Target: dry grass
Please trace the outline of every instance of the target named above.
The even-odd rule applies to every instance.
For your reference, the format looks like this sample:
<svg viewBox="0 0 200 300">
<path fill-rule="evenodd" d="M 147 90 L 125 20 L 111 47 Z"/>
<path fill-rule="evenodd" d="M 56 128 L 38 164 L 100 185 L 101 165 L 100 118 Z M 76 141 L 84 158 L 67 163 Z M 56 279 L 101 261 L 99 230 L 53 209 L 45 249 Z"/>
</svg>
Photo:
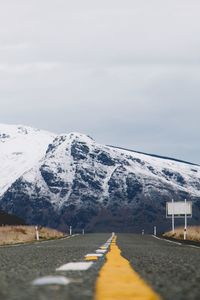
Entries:
<svg viewBox="0 0 200 300">
<path fill-rule="evenodd" d="M 0 228 L 0 245 L 12 244 L 21 243 L 25 243 L 32 242 L 36 240 L 35 233 L 35 227 L 33 226 L 3 226 L 1 227 Z M 63 237 L 64 235 L 63 233 L 53 229 L 42 227 L 39 231 L 39 235 L 41 240 L 55 239 Z"/>
<path fill-rule="evenodd" d="M 196 241 L 200 241 L 200 226 L 189 226 L 187 229 L 187 240 Z M 184 227 L 179 227 L 177 228 L 176 228 L 174 233 L 171 231 L 168 232 L 162 235 L 165 237 L 169 237 L 174 238 L 179 240 L 183 240 L 184 238 Z"/>
</svg>

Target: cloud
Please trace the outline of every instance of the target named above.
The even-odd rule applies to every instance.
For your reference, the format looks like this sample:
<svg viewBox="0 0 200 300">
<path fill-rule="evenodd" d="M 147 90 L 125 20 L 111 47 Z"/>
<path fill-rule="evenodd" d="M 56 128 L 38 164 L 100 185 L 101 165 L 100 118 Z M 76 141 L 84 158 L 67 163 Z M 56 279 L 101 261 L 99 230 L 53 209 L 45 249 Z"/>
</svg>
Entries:
<svg viewBox="0 0 200 300">
<path fill-rule="evenodd" d="M 17 43 L 13 44 L 11 43 L 7 44 L 8 43 L 0 45 L 0 51 L 7 51 L 12 50 L 10 51 L 23 50 L 27 49 L 31 46 L 27 43 Z"/>
<path fill-rule="evenodd" d="M 124 0 L 81 1 L 51 0 L 29 0 L 0 2 L 0 101 L 1 105 L 0 116 L 1 122 L 23 123 L 59 132 L 80 131 L 90 134 L 99 142 L 118 145 L 143 151 L 164 154 L 199 162 L 200 143 L 198 138 L 200 128 L 198 115 L 200 108 L 199 102 L 200 68 L 200 2 L 193 0 L 169 0 L 164 2 L 159 0 Z"/>
<path fill-rule="evenodd" d="M 15 64 L 0 64 L 0 73 L 8 73 L 13 74 L 11 73 L 18 74 L 22 74 L 42 72 L 52 71 L 60 67 L 60 65 L 59 63 L 49 62 L 35 62 L 33 63 Z"/>
</svg>

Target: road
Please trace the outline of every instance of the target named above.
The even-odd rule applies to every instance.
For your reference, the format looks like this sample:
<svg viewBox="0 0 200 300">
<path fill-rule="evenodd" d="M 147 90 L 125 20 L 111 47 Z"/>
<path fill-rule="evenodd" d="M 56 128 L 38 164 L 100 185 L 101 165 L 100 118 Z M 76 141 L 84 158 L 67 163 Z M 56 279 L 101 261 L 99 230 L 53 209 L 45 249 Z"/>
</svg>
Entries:
<svg viewBox="0 0 200 300">
<path fill-rule="evenodd" d="M 93 253 L 108 240 L 111 234 L 84 234 L 61 240 L 37 243 L 28 245 L 8 246 L 0 247 L 0 299 L 9 300 L 76 300 L 87 300 L 96 299 L 95 286 L 99 274 L 111 257 L 102 256 L 86 271 L 56 271 L 61 265 L 71 262 L 83 262 L 85 254 Z M 191 246 L 175 244 L 149 236 L 145 236 L 130 234 L 117 234 L 116 246 L 111 245 L 111 250 L 109 253 L 113 251 L 113 256 L 117 261 L 119 256 L 114 256 L 117 246 L 122 251 L 121 255 L 128 260 L 133 268 L 145 281 L 162 299 L 169 300 L 173 299 L 180 300 L 200 300 L 200 248 L 196 248 Z M 57 276 L 64 276 L 71 280 L 70 284 L 62 285 L 48 285 L 40 286 L 32 284 L 34 280 L 48 275 Z M 112 268 L 114 263 L 111 262 L 107 269 Z M 119 284 L 112 283 L 113 286 L 119 288 Z M 121 300 L 127 299 L 123 296 Z M 122 279 L 122 275 L 117 277 Z"/>
<path fill-rule="evenodd" d="M 151 236 L 143 236 L 124 234 L 119 234 L 118 239 L 118 244 L 122 251 L 122 255 L 129 260 L 132 266 L 140 275 L 144 279 L 161 295 L 163 299 L 168 300 L 200 300 L 200 248 L 196 248 L 188 245 L 181 245 L 157 239 Z"/>
</svg>

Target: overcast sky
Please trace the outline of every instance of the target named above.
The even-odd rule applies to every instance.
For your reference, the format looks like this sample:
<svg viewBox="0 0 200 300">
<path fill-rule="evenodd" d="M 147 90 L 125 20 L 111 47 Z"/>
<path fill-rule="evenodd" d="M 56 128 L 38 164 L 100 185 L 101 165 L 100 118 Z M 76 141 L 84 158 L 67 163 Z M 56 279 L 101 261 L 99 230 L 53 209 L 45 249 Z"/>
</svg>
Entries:
<svg viewBox="0 0 200 300">
<path fill-rule="evenodd" d="M 97 142 L 116 145 L 147 152 L 165 155 L 200 163 L 200 30 L 200 0 L 194 0 L 90 0 L 1 0 L 0 8 L 0 123 L 24 124 L 59 133 L 77 131 L 91 135 Z"/>
</svg>

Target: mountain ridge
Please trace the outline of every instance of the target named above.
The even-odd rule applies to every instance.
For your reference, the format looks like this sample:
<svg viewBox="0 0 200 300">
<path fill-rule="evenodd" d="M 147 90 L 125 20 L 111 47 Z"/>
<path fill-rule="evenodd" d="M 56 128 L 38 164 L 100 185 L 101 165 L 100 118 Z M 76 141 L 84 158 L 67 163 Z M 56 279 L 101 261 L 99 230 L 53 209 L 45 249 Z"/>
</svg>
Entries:
<svg viewBox="0 0 200 300">
<path fill-rule="evenodd" d="M 200 166 L 199 164 L 183 160 L 172 157 L 171 157 L 160 155 L 155 154 L 141 151 L 133 150 L 126 148 L 112 145 L 108 145 L 106 146 L 114 148 L 128 151 L 140 154 L 143 154 L 149 156 L 163 159 L 183 163 L 196 166 Z"/>
<path fill-rule="evenodd" d="M 28 168 L 13 179 L 0 196 L 0 206 L 7 212 L 24 218 L 27 223 L 43 225 L 65 230 L 71 225 L 77 229 L 85 228 L 89 230 L 115 230 L 132 231 L 144 228 L 148 229 L 159 222 L 161 228 L 169 227 L 169 222 L 165 218 L 165 209 L 166 201 L 187 199 L 193 201 L 195 209 L 193 221 L 197 223 L 200 219 L 200 166 L 169 159 L 99 144 L 87 135 L 75 132 L 57 135 L 41 131 L 37 131 L 36 137 L 31 130 L 25 135 L 21 135 L 16 145 L 27 148 L 31 139 L 31 147 L 36 147 L 38 151 L 34 152 L 35 158 L 27 163 Z M 17 168 L 19 164 L 4 155 L 3 160 L 0 153 L 0 163 L 4 160 L 13 167 Z M 25 159 L 30 157 L 23 154 L 27 151 L 22 149 L 24 166 L 26 166 Z M 1 137 L 3 133 L 0 126 L 0 151 L 2 147 Z M 13 148 L 9 153 L 13 158 Z M 21 136 L 23 141 L 21 146 Z M 2 186 L 0 178 L 0 187 Z M 12 147 L 16 147 L 11 143 Z"/>
</svg>

